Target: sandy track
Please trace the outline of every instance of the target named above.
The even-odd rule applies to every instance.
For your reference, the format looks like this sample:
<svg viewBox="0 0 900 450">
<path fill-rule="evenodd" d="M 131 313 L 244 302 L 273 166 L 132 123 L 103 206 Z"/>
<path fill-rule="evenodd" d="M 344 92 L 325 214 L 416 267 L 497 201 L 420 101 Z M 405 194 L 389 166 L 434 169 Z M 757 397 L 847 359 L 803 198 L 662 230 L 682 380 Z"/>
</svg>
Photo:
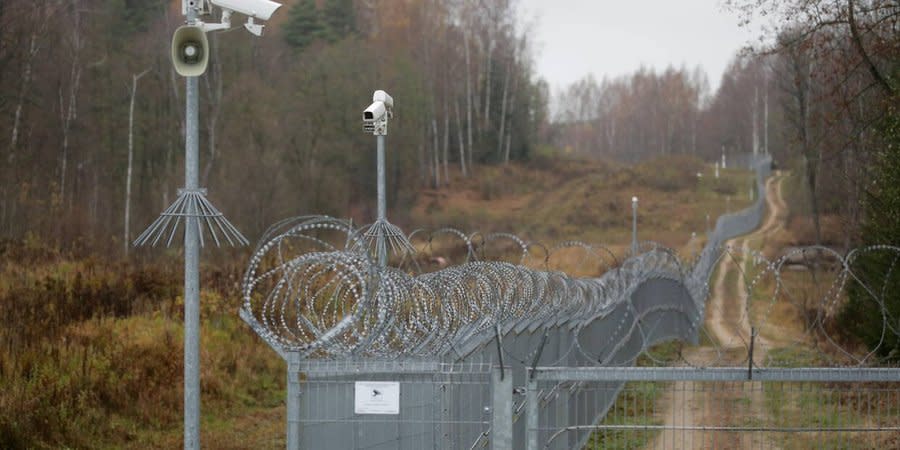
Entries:
<svg viewBox="0 0 900 450">
<path fill-rule="evenodd" d="M 654 449 L 725 448 L 776 448 L 769 437 L 755 433 L 751 436 L 741 436 L 733 432 L 701 432 L 676 429 L 685 426 L 707 426 L 740 425 L 764 420 L 766 412 L 760 383 L 715 383 L 674 382 L 657 404 L 665 427 L 646 448 Z M 688 364 L 699 366 L 725 366 L 746 363 L 751 331 L 748 302 L 744 277 L 739 273 L 735 276 L 729 274 L 744 267 L 751 241 L 761 241 L 783 229 L 787 213 L 787 206 L 782 197 L 781 177 L 772 177 L 766 182 L 768 214 L 762 226 L 751 234 L 731 240 L 726 244 L 741 251 L 723 257 L 719 265 L 706 311 L 705 327 L 711 338 L 719 343 L 719 347 L 703 346 L 684 349 L 683 354 Z M 757 335 L 754 345 L 754 361 L 759 365 L 764 359 L 769 343 L 763 336 Z M 730 290 L 726 280 L 737 278 L 737 285 Z"/>
</svg>

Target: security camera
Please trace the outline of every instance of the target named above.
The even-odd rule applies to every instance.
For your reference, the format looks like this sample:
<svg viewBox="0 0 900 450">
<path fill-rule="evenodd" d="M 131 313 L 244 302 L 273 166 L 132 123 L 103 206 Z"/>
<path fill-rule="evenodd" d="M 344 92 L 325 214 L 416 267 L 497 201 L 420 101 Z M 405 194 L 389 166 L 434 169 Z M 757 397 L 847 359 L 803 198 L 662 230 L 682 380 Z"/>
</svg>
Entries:
<svg viewBox="0 0 900 450">
<path fill-rule="evenodd" d="M 384 91 L 382 90 L 376 90 L 373 95 L 373 102 L 383 102 L 388 110 L 393 109 L 393 98 Z"/>
<path fill-rule="evenodd" d="M 219 23 L 198 23 L 206 32 L 231 29 L 231 15 L 235 12 L 246 15 L 248 19 L 244 26 L 248 31 L 261 37 L 264 25 L 255 23 L 255 20 L 268 20 L 277 9 L 283 5 L 279 3 L 267 0 L 183 0 L 183 9 L 186 13 L 187 9 L 194 8 L 201 14 L 210 14 L 209 2 L 222 10 L 222 15 Z"/>
<path fill-rule="evenodd" d="M 267 0 L 208 0 L 214 5 L 224 10 L 228 10 L 240 13 L 252 18 L 262 20 L 269 20 L 272 15 L 282 4 Z"/>
<path fill-rule="evenodd" d="M 373 103 L 364 111 L 363 116 L 364 121 L 371 122 L 377 121 L 382 119 L 385 115 L 387 113 L 387 109 L 385 103 L 379 101 Z"/>
<path fill-rule="evenodd" d="M 363 111 L 363 131 L 370 132 L 377 136 L 383 136 L 387 134 L 387 127 L 388 119 L 392 117 L 393 103 L 393 98 L 382 90 L 377 90 L 373 96 L 373 103 Z"/>
</svg>

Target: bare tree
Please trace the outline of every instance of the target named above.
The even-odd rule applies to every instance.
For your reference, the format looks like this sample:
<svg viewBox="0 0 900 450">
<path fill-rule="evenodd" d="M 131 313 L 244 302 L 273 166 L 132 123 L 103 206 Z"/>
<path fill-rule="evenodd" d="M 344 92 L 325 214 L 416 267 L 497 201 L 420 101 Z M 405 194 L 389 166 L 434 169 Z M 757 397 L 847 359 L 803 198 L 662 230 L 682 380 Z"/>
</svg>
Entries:
<svg viewBox="0 0 900 450">
<path fill-rule="evenodd" d="M 133 162 L 134 144 L 134 125 L 135 109 L 138 81 L 148 73 L 152 69 L 146 69 L 140 73 L 132 75 L 132 81 L 129 112 L 128 154 L 128 159 L 126 173 L 124 224 L 123 244 L 125 256 L 128 257 L 130 246 L 130 214 L 132 183 Z"/>
<path fill-rule="evenodd" d="M 61 85 L 58 90 L 58 95 L 62 140 L 60 158 L 59 199 L 61 204 L 66 204 L 66 179 L 72 126 L 77 118 L 77 101 L 81 81 L 82 69 L 80 58 L 85 44 L 81 28 L 81 13 L 79 4 L 77 0 L 72 0 L 71 46 L 70 51 L 72 56 L 66 92 Z"/>
<path fill-rule="evenodd" d="M 202 78 L 206 92 L 209 109 L 206 113 L 207 143 L 209 155 L 205 165 L 201 179 L 201 183 L 206 184 L 213 166 L 216 161 L 218 154 L 218 140 L 217 142 L 219 120 L 221 115 L 224 93 L 222 66 L 219 56 L 217 39 L 211 38 L 209 42 L 210 46 L 210 60 L 208 74 Z"/>
<path fill-rule="evenodd" d="M 455 99 L 454 104 L 454 109 L 456 122 L 458 146 L 459 146 L 459 159 L 461 172 L 464 177 L 468 177 L 466 161 L 465 142 L 463 134 L 463 125 L 460 118 L 459 101 Z"/>
</svg>

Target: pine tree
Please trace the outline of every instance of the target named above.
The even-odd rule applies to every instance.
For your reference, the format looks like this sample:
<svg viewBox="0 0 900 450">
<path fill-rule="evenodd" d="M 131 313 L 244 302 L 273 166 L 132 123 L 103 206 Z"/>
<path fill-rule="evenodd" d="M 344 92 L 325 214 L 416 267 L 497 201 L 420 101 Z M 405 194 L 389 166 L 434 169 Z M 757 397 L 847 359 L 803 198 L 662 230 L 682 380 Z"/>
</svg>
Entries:
<svg viewBox="0 0 900 450">
<path fill-rule="evenodd" d="M 292 47 L 299 50 L 304 49 L 316 40 L 324 36 L 324 29 L 320 14 L 316 7 L 315 0 L 300 0 L 291 8 L 288 20 L 284 27 L 284 37 L 286 42 Z"/>
<path fill-rule="evenodd" d="M 897 319 L 900 315 L 900 272 L 895 267 L 897 263 L 895 251 L 864 251 L 854 261 L 851 269 L 856 277 L 850 285 L 849 298 L 839 317 L 839 323 L 852 334 L 860 338 L 871 349 L 878 348 L 877 355 L 892 361 L 900 361 L 900 337 L 897 333 Z M 900 248 L 900 111 L 894 110 L 887 117 L 880 130 L 885 140 L 885 145 L 879 153 L 877 169 L 873 172 L 874 188 L 868 194 L 866 215 L 862 234 L 865 245 L 889 245 Z M 885 324 L 885 320 L 893 322 Z"/>
<path fill-rule="evenodd" d="M 332 42 L 338 41 L 356 33 L 356 21 L 353 0 L 325 0 L 322 15 L 322 21 L 326 30 L 326 38 Z"/>
</svg>

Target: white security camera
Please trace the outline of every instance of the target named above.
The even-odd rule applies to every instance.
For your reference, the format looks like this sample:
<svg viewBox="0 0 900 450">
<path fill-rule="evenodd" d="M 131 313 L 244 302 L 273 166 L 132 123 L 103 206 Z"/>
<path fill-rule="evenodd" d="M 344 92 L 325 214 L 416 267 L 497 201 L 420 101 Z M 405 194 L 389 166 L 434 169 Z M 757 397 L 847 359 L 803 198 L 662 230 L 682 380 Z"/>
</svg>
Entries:
<svg viewBox="0 0 900 450">
<path fill-rule="evenodd" d="M 394 102 L 392 97 L 382 90 L 377 90 L 373 95 L 373 103 L 363 111 L 363 131 L 370 132 L 377 136 L 382 136 L 387 135 L 387 127 L 388 119 L 392 117 L 393 107 Z"/>
<path fill-rule="evenodd" d="M 383 102 L 388 110 L 393 109 L 393 98 L 383 90 L 376 90 L 373 95 L 373 102 Z"/>
<path fill-rule="evenodd" d="M 252 18 L 263 20 L 269 20 L 272 15 L 282 4 L 267 0 L 208 0 L 214 5 L 222 9 L 240 13 Z"/>
<path fill-rule="evenodd" d="M 363 116 L 363 120 L 366 122 L 372 122 L 380 120 L 384 117 L 387 112 L 386 104 L 383 102 L 378 101 L 373 103 L 364 111 Z"/>
<path fill-rule="evenodd" d="M 273 13 L 282 5 L 279 3 L 267 0 L 187 0 L 183 5 L 185 11 L 189 8 L 195 8 L 202 13 L 209 13 L 209 8 L 205 6 L 207 1 L 219 7 L 222 11 L 222 16 L 219 23 L 201 23 L 200 26 L 207 32 L 221 30 L 228 30 L 231 26 L 230 16 L 235 12 L 246 15 L 249 19 L 243 26 L 254 35 L 261 36 L 264 25 L 255 23 L 255 19 L 264 20 L 270 19 Z"/>
</svg>

